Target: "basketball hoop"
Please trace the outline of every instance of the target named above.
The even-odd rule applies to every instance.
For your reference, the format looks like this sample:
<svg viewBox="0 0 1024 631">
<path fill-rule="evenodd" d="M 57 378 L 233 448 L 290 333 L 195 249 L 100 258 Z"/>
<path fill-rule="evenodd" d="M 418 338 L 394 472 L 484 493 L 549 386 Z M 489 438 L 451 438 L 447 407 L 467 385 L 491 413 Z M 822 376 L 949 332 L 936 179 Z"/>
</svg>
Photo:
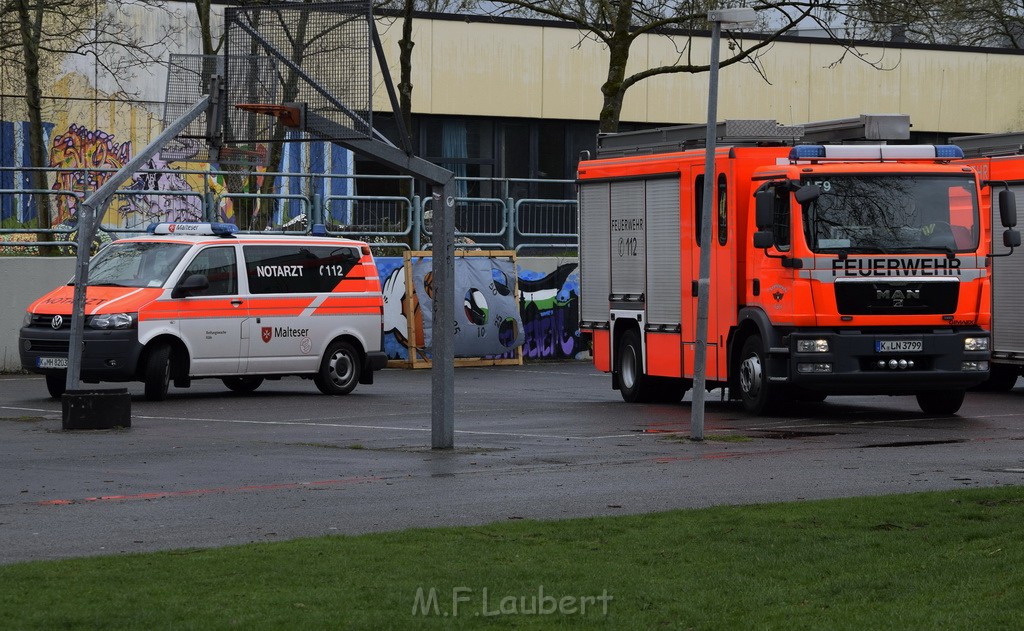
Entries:
<svg viewBox="0 0 1024 631">
<path fill-rule="evenodd" d="M 275 117 L 283 126 L 291 128 L 300 128 L 302 124 L 302 115 L 301 108 L 297 106 L 291 106 L 257 103 L 241 103 L 235 104 L 235 108 L 245 111 L 267 115 Z"/>
</svg>

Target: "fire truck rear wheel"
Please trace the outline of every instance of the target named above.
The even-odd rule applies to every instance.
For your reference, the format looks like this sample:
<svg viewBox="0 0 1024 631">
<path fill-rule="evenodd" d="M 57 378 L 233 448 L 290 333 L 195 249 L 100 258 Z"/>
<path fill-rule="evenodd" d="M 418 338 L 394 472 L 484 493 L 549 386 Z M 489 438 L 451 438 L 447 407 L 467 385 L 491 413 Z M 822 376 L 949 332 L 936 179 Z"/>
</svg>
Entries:
<svg viewBox="0 0 1024 631">
<path fill-rule="evenodd" d="M 759 415 L 773 412 L 779 405 L 782 400 L 777 388 L 771 385 L 766 375 L 767 357 L 760 337 L 755 335 L 748 338 L 743 344 L 738 372 L 741 397 L 744 408 L 751 413 Z"/>
<path fill-rule="evenodd" d="M 960 408 L 965 398 L 965 390 L 947 390 L 921 393 L 917 395 L 917 399 L 919 406 L 924 413 L 928 414 L 944 416 L 953 416 Z"/>
<path fill-rule="evenodd" d="M 315 384 L 322 393 L 329 395 L 347 395 L 356 387 L 360 378 L 362 364 L 360 355 L 350 343 L 343 341 L 337 341 L 329 346 L 323 357 L 319 371 L 314 378 Z"/>
<path fill-rule="evenodd" d="M 143 370 L 143 376 L 145 399 L 152 401 L 161 401 L 166 398 L 170 380 L 170 347 L 164 343 L 151 348 L 147 354 Z"/>
<path fill-rule="evenodd" d="M 655 389 L 650 377 L 643 373 L 642 350 L 638 331 L 630 328 L 622 337 L 619 344 L 617 355 L 617 365 L 620 394 L 625 401 L 631 403 L 652 401 Z"/>
</svg>

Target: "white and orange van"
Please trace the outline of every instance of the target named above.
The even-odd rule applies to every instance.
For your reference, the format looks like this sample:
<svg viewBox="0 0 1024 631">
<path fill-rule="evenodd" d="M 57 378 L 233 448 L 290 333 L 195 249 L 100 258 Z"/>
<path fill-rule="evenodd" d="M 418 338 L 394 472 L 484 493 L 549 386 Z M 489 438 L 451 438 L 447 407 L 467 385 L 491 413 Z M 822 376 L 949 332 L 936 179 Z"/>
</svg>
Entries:
<svg viewBox="0 0 1024 631">
<path fill-rule="evenodd" d="M 91 260 L 86 294 L 84 346 L 80 378 L 85 383 L 142 381 L 148 400 L 163 400 L 170 385 L 188 387 L 192 379 L 219 378 L 232 392 L 252 392 L 266 380 L 295 375 L 312 380 L 325 395 L 346 395 L 360 383 L 373 383 L 373 373 L 388 363 L 383 348 L 383 302 L 378 274 L 369 246 L 361 242 L 330 237 L 238 233 L 234 224 L 163 223 L 151 225 L 147 235 L 115 241 L 102 248 Z M 30 304 L 19 339 L 22 368 L 45 375 L 49 395 L 59 398 L 65 390 L 74 285 L 69 282 Z M 327 235 L 321 226 L 314 226 L 313 235 Z"/>
</svg>

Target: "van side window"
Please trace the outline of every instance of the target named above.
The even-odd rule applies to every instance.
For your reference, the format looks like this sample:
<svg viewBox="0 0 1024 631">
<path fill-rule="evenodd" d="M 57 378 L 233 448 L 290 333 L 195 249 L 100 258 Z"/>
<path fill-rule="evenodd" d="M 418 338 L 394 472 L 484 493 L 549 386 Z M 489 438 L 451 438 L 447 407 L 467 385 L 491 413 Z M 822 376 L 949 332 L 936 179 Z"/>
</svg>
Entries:
<svg viewBox="0 0 1024 631">
<path fill-rule="evenodd" d="M 209 288 L 192 293 L 196 296 L 208 296 L 231 295 L 236 294 L 238 290 L 238 280 L 235 251 L 234 247 L 226 246 L 207 248 L 199 252 L 189 264 L 182 278 L 183 280 L 194 274 L 202 274 L 206 276 L 209 282 Z"/>
<path fill-rule="evenodd" d="M 319 293 L 333 291 L 361 259 L 359 250 L 350 246 L 260 245 L 245 245 L 243 251 L 250 292 L 254 294 L 293 293 Z"/>
</svg>

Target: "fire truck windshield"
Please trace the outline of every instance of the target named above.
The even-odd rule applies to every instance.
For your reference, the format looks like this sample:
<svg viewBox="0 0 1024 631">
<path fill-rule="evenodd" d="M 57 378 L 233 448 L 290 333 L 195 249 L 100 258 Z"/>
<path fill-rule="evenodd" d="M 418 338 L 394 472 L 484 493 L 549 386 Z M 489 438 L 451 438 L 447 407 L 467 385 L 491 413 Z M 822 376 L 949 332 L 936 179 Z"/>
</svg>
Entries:
<svg viewBox="0 0 1024 631">
<path fill-rule="evenodd" d="M 899 175 L 816 175 L 803 178 L 802 185 L 817 186 L 822 194 L 802 207 L 804 236 L 810 249 L 815 252 L 830 251 L 865 252 L 963 252 L 976 250 L 979 240 L 979 207 L 974 179 L 965 176 L 913 174 Z"/>
</svg>

